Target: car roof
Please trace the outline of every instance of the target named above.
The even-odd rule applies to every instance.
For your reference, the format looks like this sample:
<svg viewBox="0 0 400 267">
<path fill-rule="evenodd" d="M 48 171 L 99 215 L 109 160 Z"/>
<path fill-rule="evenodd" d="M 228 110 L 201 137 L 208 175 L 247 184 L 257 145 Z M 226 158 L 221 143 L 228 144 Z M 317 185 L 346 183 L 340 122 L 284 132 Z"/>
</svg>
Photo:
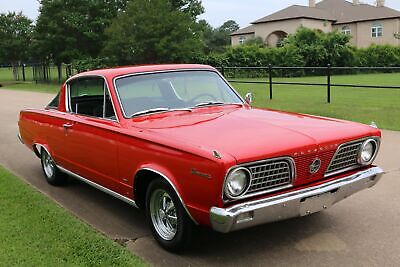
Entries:
<svg viewBox="0 0 400 267">
<path fill-rule="evenodd" d="M 73 78 L 90 75 L 98 75 L 103 76 L 107 78 L 112 79 L 119 76 L 130 74 L 149 72 L 181 70 L 191 69 L 200 70 L 216 70 L 212 67 L 207 65 L 193 64 L 167 64 L 163 65 L 148 65 L 132 66 L 120 67 L 104 69 L 94 70 L 80 73 L 72 77 Z"/>
</svg>

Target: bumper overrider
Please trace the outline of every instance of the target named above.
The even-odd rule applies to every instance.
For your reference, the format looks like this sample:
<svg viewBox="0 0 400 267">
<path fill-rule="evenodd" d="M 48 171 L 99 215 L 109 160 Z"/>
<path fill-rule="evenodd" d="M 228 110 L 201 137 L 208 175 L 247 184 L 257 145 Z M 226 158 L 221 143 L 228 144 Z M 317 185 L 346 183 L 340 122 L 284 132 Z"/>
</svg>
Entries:
<svg viewBox="0 0 400 267">
<path fill-rule="evenodd" d="M 382 169 L 378 167 L 371 167 L 370 169 L 364 170 L 342 178 L 315 186 L 279 195 L 235 205 L 228 208 L 222 208 L 212 207 L 210 211 L 210 216 L 211 224 L 214 230 L 225 233 L 262 224 L 291 218 L 304 216 L 321 211 L 330 207 L 334 204 L 360 191 L 374 186 L 380 179 L 384 173 Z"/>
</svg>

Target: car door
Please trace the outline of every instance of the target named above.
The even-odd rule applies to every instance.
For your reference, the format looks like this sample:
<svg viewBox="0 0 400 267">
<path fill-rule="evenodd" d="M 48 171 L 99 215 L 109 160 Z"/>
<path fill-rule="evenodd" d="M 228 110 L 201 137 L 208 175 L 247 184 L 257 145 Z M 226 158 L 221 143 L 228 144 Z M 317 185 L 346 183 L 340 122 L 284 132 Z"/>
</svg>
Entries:
<svg viewBox="0 0 400 267">
<path fill-rule="evenodd" d="M 115 110 L 111 99 L 106 81 L 103 77 L 84 77 L 72 81 L 67 84 L 67 111 L 71 114 L 70 121 L 64 126 L 66 138 L 65 149 L 65 158 L 68 160 L 71 171 L 93 182 L 117 192 L 119 191 L 118 173 L 117 144 L 115 130 L 119 127 L 119 123 L 115 114 Z"/>
</svg>

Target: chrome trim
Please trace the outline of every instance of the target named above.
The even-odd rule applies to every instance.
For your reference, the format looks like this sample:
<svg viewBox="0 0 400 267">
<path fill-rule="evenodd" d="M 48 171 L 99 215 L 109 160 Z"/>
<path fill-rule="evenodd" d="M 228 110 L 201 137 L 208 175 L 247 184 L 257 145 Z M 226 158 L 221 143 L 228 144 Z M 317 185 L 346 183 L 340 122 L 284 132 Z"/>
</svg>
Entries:
<svg viewBox="0 0 400 267">
<path fill-rule="evenodd" d="M 377 126 L 376 122 L 372 121 L 371 122 L 369 126 L 373 128 L 378 129 L 378 124 Z"/>
<path fill-rule="evenodd" d="M 134 200 L 128 198 L 124 196 L 109 189 L 102 186 L 83 177 L 60 166 L 56 164 L 57 168 L 58 168 L 63 172 L 97 189 L 127 203 L 137 208 L 138 208 Z"/>
<path fill-rule="evenodd" d="M 107 79 L 102 75 L 93 74 L 89 74 L 87 75 L 81 75 L 72 77 L 68 79 L 65 83 L 65 104 L 66 112 L 71 114 L 83 116 L 100 119 L 108 121 L 118 122 L 119 123 L 120 122 L 115 108 L 114 102 L 111 96 L 111 93 Z M 88 78 L 101 78 L 104 80 L 104 84 L 107 89 L 108 93 L 110 97 L 113 108 L 114 114 L 116 119 L 105 118 L 86 115 L 72 112 L 71 110 L 70 101 L 70 82 L 72 82 L 76 80 Z M 103 90 L 103 94 L 104 100 L 105 102 L 105 90 Z"/>
<path fill-rule="evenodd" d="M 246 103 L 240 95 L 230 84 L 222 75 L 222 74 L 215 69 L 211 68 L 210 69 L 206 68 L 202 69 L 203 68 L 189 68 L 185 69 L 179 69 L 165 70 L 155 71 L 139 72 L 126 74 L 114 77 L 113 82 L 114 90 L 117 96 L 118 102 L 122 112 L 123 117 L 126 119 L 130 119 L 126 114 L 123 106 L 121 100 L 116 84 L 116 81 L 119 79 L 125 78 L 133 76 L 147 75 L 165 73 L 183 72 L 188 71 L 205 71 L 212 72 L 216 73 L 235 94 L 241 101 L 243 106 Z"/>
<path fill-rule="evenodd" d="M 222 199 L 224 203 L 231 202 L 238 199 L 242 199 L 269 193 L 274 192 L 281 190 L 287 189 L 293 187 L 293 181 L 295 180 L 296 176 L 296 168 L 294 159 L 286 156 L 287 157 L 282 157 L 274 158 L 263 160 L 253 162 L 245 163 L 231 167 L 227 172 L 224 178 L 224 181 L 222 189 Z M 225 192 L 224 194 L 226 183 L 226 179 L 229 174 L 237 168 L 244 167 L 246 168 L 247 166 L 257 164 L 263 163 L 267 163 L 271 161 L 275 161 L 277 160 L 287 160 L 291 168 L 291 183 L 287 185 L 269 189 L 261 191 L 246 195 L 246 194 L 243 195 L 238 198 L 234 199 L 226 199 L 225 196 Z M 251 187 L 251 182 L 250 185 Z"/>
<path fill-rule="evenodd" d="M 331 172 L 327 172 L 332 164 L 333 161 L 339 152 L 342 147 L 350 144 L 359 142 L 363 142 L 368 139 L 372 139 L 376 140 L 377 144 L 377 146 L 376 153 L 371 162 L 372 163 L 375 159 L 376 158 L 379 151 L 380 145 L 380 137 L 366 137 L 368 138 L 364 138 L 347 142 L 340 145 L 339 145 L 332 158 L 326 170 L 324 177 L 328 177 L 342 173 L 359 168 L 363 166 L 364 165 L 358 165 L 352 166 L 342 169 Z"/>
<path fill-rule="evenodd" d="M 226 208 L 211 207 L 210 212 L 210 221 L 213 229 L 217 231 L 225 233 L 254 226 L 266 223 L 304 216 L 326 209 L 338 202 L 362 190 L 372 187 L 377 184 L 384 173 L 382 169 L 378 167 L 373 167 L 369 169 L 361 171 L 343 178 L 307 188 L 294 191 L 279 195 L 239 204 Z M 241 215 L 247 215 L 246 219 L 241 219 Z M 306 201 L 315 197 L 314 201 Z"/>
<path fill-rule="evenodd" d="M 197 225 L 198 225 L 198 222 L 193 218 L 188 209 L 186 205 L 178 191 L 175 186 L 170 179 L 170 178 L 162 173 L 154 169 L 145 167 L 137 171 L 139 172 L 142 170 L 146 170 L 152 172 L 153 172 L 164 178 L 170 185 L 173 189 L 177 195 L 181 203 L 188 215 L 191 220 Z"/>
<path fill-rule="evenodd" d="M 370 165 L 375 159 L 377 155 L 379 148 L 378 142 L 375 139 L 371 138 L 369 139 L 368 139 L 362 143 L 361 148 L 359 152 L 357 157 L 357 161 L 360 165 L 365 166 Z M 363 149 L 367 143 L 368 143 L 371 142 L 374 144 L 375 148 L 374 153 L 370 160 L 367 162 L 362 162 L 361 156 Z"/>
<path fill-rule="evenodd" d="M 17 135 L 17 137 L 21 144 L 25 144 L 24 143 L 20 134 L 19 132 Z"/>
<path fill-rule="evenodd" d="M 247 93 L 245 96 L 245 101 L 248 105 L 252 105 L 251 104 L 253 101 L 253 94 L 251 93 Z"/>
<path fill-rule="evenodd" d="M 232 194 L 227 189 L 226 182 L 224 185 L 224 194 L 230 199 L 234 200 L 239 199 L 248 192 L 249 189 L 251 185 L 252 175 L 251 171 L 247 168 L 243 167 L 237 167 L 239 168 L 235 168 L 225 177 L 227 178 L 233 173 L 240 170 L 243 170 L 248 173 L 247 177 L 248 179 L 247 184 L 245 188 L 242 193 L 237 196 L 232 196 Z"/>
<path fill-rule="evenodd" d="M 49 155 L 53 158 L 51 154 L 45 146 L 39 143 L 34 143 L 33 145 L 36 149 L 38 153 L 37 157 L 38 155 L 39 159 L 41 155 L 40 151 L 41 152 L 38 148 L 39 147 L 44 149 L 48 154 Z M 55 163 L 54 159 L 53 160 Z"/>
<path fill-rule="evenodd" d="M 213 150 L 213 157 L 217 159 L 222 159 L 222 155 L 216 150 Z"/>
</svg>

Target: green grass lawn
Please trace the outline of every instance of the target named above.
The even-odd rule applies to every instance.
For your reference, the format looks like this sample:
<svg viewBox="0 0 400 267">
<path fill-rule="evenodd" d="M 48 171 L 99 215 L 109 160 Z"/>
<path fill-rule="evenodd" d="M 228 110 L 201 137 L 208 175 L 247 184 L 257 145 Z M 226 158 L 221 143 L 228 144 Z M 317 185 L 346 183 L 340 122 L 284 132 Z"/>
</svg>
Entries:
<svg viewBox="0 0 400 267">
<path fill-rule="evenodd" d="M 9 84 L 5 83 L 0 89 L 16 90 L 25 91 L 41 92 L 46 93 L 50 93 L 55 94 L 59 92 L 61 86 L 60 84 L 56 84 L 38 83 L 38 84 L 30 82 L 22 83 L 24 82 L 19 82 L 15 84 Z M 1 80 L 0 83 L 1 85 Z"/>
<path fill-rule="evenodd" d="M 0 266 L 146 266 L 146 264 L 123 247 L 102 235 L 69 213 L 4 169 L 0 166 Z"/>
<path fill-rule="evenodd" d="M 15 81 L 13 74 L 13 69 L 10 67 L 0 67 L 0 82 L 11 81 Z M 56 66 L 51 66 L 50 68 L 49 79 L 53 82 L 58 82 L 58 71 Z M 25 75 L 26 81 L 32 81 L 34 80 L 33 71 L 33 67 L 29 66 L 28 66 L 26 67 L 25 68 Z M 66 69 L 65 65 L 63 65 L 61 74 L 62 76 L 62 80 L 66 80 Z M 22 69 L 20 66 L 18 69 L 19 81 L 22 81 L 23 74 L 22 73 Z"/>
<path fill-rule="evenodd" d="M 251 92 L 255 95 L 254 106 L 318 115 L 337 118 L 356 121 L 369 124 L 371 121 L 375 121 L 380 128 L 395 130 L 400 130 L 400 89 L 376 89 L 337 87 L 332 87 L 332 103 L 327 105 L 326 86 L 305 86 L 283 85 L 274 85 L 274 96 L 273 100 L 269 100 L 269 85 L 265 84 L 252 84 L 232 83 L 235 88 L 244 96 L 247 92 Z M 331 83 L 374 85 L 389 85 L 400 86 L 400 74 L 394 73 L 392 74 L 376 74 L 348 75 L 334 76 Z M 322 83 L 326 82 L 326 77 L 303 77 L 301 78 L 277 78 L 273 81 L 301 82 Z"/>
</svg>

